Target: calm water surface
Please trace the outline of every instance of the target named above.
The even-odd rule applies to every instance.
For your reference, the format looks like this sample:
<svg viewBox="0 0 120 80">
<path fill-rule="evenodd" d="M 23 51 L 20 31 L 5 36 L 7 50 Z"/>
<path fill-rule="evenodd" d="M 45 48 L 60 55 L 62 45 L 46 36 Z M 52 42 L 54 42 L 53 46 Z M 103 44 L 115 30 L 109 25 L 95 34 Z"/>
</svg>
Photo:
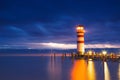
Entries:
<svg viewBox="0 0 120 80">
<path fill-rule="evenodd" d="M 28 56 L 21 57 L 23 56 L 13 56 L 15 57 L 9 56 L 1 56 L 0 59 L 0 80 L 120 80 L 120 63 L 116 62 L 109 62 L 93 61 L 89 60 L 89 61 L 82 60 L 84 59 L 78 60 L 73 60 L 70 58 L 64 58 L 64 59 L 60 57 L 43 57 L 41 56 L 37 57 L 33 56 L 26 57 Z"/>
</svg>

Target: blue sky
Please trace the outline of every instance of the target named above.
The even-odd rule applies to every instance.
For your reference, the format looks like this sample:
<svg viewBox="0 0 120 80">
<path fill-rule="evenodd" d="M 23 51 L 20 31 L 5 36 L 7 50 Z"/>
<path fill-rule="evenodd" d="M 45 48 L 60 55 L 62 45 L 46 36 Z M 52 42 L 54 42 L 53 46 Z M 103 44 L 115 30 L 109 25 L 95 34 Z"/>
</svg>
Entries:
<svg viewBox="0 0 120 80">
<path fill-rule="evenodd" d="M 96 44 L 107 45 L 113 45 L 119 47 L 120 41 L 120 36 L 119 38 L 120 32 L 120 4 L 119 6 L 120 2 L 119 0 L 1 0 L 0 3 L 0 48 L 4 47 L 8 47 L 15 48 L 15 47 L 20 48 L 26 48 L 30 47 L 34 48 L 38 48 L 38 47 L 39 46 L 35 44 L 44 43 L 69 44 L 74 45 L 76 45 L 76 34 L 75 29 L 76 25 L 80 24 L 84 25 L 86 30 L 85 37 L 85 44 L 90 46 L 91 44 L 96 45 L 92 47 L 100 47 Z M 39 48 L 42 48 L 42 44 Z M 35 45 L 30 45 L 33 44 Z"/>
</svg>

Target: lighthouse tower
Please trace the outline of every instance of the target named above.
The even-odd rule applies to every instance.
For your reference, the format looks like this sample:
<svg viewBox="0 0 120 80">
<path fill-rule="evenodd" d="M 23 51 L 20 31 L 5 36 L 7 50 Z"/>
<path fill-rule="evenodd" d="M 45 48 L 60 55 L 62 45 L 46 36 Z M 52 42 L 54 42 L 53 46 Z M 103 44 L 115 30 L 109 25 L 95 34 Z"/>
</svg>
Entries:
<svg viewBox="0 0 120 80">
<path fill-rule="evenodd" d="M 77 52 L 81 55 L 83 55 L 85 51 L 84 46 L 84 32 L 85 34 L 84 26 L 83 25 L 79 25 L 76 27 L 77 37 Z"/>
</svg>

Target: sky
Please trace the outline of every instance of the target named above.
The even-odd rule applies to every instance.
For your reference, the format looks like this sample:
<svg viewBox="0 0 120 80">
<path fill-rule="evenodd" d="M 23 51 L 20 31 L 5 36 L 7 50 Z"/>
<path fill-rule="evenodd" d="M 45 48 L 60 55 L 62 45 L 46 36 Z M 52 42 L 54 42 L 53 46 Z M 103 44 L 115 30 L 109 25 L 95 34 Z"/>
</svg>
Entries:
<svg viewBox="0 0 120 80">
<path fill-rule="evenodd" d="M 76 25 L 80 24 L 84 25 L 85 31 L 86 29 L 85 38 L 85 47 L 88 48 L 100 48 L 104 47 L 111 48 L 111 47 L 120 48 L 120 36 L 119 38 L 120 32 L 120 0 L 0 0 L 0 48 L 76 48 L 76 38 L 77 40 L 76 34 L 76 30 L 75 32 Z"/>
</svg>

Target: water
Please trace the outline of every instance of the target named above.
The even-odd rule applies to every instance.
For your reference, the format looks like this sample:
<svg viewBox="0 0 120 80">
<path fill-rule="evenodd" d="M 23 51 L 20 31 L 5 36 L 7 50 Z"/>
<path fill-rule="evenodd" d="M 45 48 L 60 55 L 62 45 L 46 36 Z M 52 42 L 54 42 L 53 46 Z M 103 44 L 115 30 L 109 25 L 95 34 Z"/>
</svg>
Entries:
<svg viewBox="0 0 120 80">
<path fill-rule="evenodd" d="M 69 57 L 66 58 L 49 56 L 0 56 L 0 80 L 120 80 L 120 63 L 118 62 L 111 62 L 93 61 L 91 60 L 87 61 L 82 59 L 80 60 L 74 60 Z"/>
<path fill-rule="evenodd" d="M 0 80 L 120 80 L 120 63 L 116 62 L 110 62 L 92 61 L 86 61 L 82 59 L 80 60 L 72 60 L 69 58 L 62 59 L 61 57 L 31 57 L 33 56 L 29 57 L 26 56 L 22 57 L 16 56 L 12 57 L 8 56 L 10 57 L 0 57 Z"/>
</svg>

